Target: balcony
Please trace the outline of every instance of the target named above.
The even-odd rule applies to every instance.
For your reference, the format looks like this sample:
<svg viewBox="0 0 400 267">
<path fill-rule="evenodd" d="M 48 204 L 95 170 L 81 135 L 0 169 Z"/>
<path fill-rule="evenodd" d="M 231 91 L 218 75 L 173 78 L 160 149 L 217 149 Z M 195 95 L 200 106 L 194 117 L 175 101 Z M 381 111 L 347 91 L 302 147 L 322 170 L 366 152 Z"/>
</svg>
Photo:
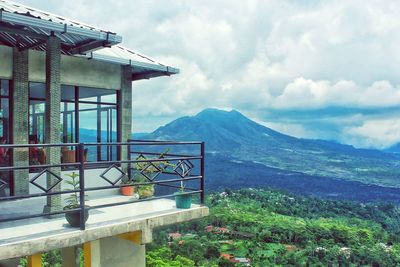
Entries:
<svg viewBox="0 0 400 267">
<path fill-rule="evenodd" d="M 33 254 L 54 249 L 74 246 L 98 239 L 141 230 L 141 244 L 151 242 L 151 232 L 153 228 L 203 217 L 208 215 L 208 208 L 204 206 L 204 142 L 194 142 L 144 141 L 130 140 L 125 143 L 115 143 L 21 144 L 0 146 L 9 151 L 12 157 L 22 159 L 12 166 L 0 167 L 1 178 L 0 189 L 3 188 L 3 194 L 0 198 L 0 260 Z M 103 153 L 116 152 L 117 160 L 97 161 L 87 161 L 86 152 L 94 147 Z M 194 203 L 187 209 L 180 209 L 175 206 L 174 194 L 184 186 L 184 195 L 191 195 Z M 45 150 L 48 158 L 45 164 L 33 165 L 28 159 L 28 151 L 33 148 Z M 79 214 L 77 227 L 69 226 L 64 215 L 73 212 Z M 130 196 L 121 195 L 119 191 L 126 186 L 133 186 L 137 193 Z M 4 195 L 9 186 L 4 177 L 8 178 L 17 195 Z M 76 205 L 67 210 L 62 208 L 71 203 L 71 196 Z M 154 189 L 154 195 L 144 194 L 147 189 Z M 67 159 L 65 151 L 70 151 L 71 156 Z M 88 220 L 83 219 L 88 211 L 89 215 Z"/>
</svg>

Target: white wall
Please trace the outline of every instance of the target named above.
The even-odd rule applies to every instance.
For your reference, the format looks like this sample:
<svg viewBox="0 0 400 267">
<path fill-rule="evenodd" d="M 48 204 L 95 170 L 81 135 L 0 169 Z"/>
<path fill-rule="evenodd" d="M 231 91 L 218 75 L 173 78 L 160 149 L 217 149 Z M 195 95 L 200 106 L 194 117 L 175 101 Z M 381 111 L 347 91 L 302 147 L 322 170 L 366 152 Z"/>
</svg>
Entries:
<svg viewBox="0 0 400 267">
<path fill-rule="evenodd" d="M 105 186 L 110 186 L 111 184 L 109 183 L 100 176 L 101 173 L 104 172 L 105 168 L 100 168 L 98 169 L 93 169 L 85 170 L 85 188 L 89 188 Z M 115 195 L 119 194 L 119 189 L 107 189 L 103 190 L 86 192 L 89 200 L 103 197 Z M 79 174 L 78 169 L 73 171 L 62 171 L 61 176 L 63 180 L 61 184 L 61 190 L 69 190 L 73 188 L 64 181 L 70 179 L 67 174 L 75 173 Z M 112 181 L 116 180 L 120 174 L 118 171 L 112 169 L 105 176 Z M 46 175 L 44 172 L 35 182 L 45 188 L 46 188 Z M 30 183 L 29 188 L 29 193 L 31 194 L 40 193 L 44 193 L 41 189 Z M 38 173 L 29 173 L 29 179 L 33 179 Z M 62 198 L 64 198 L 69 195 L 64 194 Z"/>
</svg>

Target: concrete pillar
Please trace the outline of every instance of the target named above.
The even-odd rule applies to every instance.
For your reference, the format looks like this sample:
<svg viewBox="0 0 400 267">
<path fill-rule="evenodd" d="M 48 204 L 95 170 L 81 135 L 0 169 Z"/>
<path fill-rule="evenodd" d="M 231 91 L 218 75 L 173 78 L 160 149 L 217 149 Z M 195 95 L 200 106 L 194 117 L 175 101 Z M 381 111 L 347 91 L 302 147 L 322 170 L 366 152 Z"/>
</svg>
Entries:
<svg viewBox="0 0 400 267">
<path fill-rule="evenodd" d="M 140 244 L 141 238 L 141 232 L 132 232 L 134 233 L 129 233 L 115 237 L 109 237 L 94 241 L 84 244 L 84 267 L 106 267 L 110 266 L 117 267 L 145 267 L 145 245 Z"/>
<path fill-rule="evenodd" d="M 47 42 L 46 59 L 46 99 L 45 122 L 45 143 L 61 143 L 60 132 L 60 112 L 61 92 L 60 73 L 61 49 L 60 40 L 54 36 L 50 36 Z M 44 212 L 61 211 L 61 195 L 47 196 L 47 204 L 44 208 Z M 47 164 L 59 164 L 61 152 L 59 147 L 46 148 L 46 160 Z M 47 188 L 51 187 L 57 180 L 51 174 L 47 174 Z M 59 167 L 50 169 L 53 173 L 59 176 L 61 175 L 61 171 Z M 52 191 L 60 191 L 61 189 L 60 185 L 57 185 Z"/>
<path fill-rule="evenodd" d="M 132 129 L 132 71 L 131 66 L 122 66 L 121 86 L 119 94 L 119 125 L 121 126 L 120 131 L 120 142 L 127 142 L 128 139 L 131 139 Z M 127 160 L 127 152 L 128 154 L 127 146 L 122 146 L 120 152 L 121 150 L 121 160 Z M 127 172 L 127 166 L 123 165 L 124 172 Z"/>
<path fill-rule="evenodd" d="M 41 254 L 39 253 L 37 254 L 36 254 L 28 256 L 28 267 L 41 267 L 42 265 Z"/>
<path fill-rule="evenodd" d="M 29 135 L 28 111 L 29 105 L 29 90 L 28 67 L 28 51 L 20 51 L 16 48 L 13 48 L 13 75 L 11 95 L 11 99 L 12 103 L 11 107 L 13 116 L 11 126 L 11 142 L 15 144 L 27 144 Z M 15 195 L 23 195 L 29 193 L 29 170 L 18 170 L 13 172 L 14 180 L 14 191 Z M 28 148 L 19 148 L 15 150 L 14 148 L 12 162 L 13 166 L 28 166 L 29 162 Z"/>
<path fill-rule="evenodd" d="M 75 247 L 70 247 L 62 248 L 61 251 L 62 263 L 62 267 L 80 267 L 80 254 L 81 248 L 74 246 Z"/>
</svg>

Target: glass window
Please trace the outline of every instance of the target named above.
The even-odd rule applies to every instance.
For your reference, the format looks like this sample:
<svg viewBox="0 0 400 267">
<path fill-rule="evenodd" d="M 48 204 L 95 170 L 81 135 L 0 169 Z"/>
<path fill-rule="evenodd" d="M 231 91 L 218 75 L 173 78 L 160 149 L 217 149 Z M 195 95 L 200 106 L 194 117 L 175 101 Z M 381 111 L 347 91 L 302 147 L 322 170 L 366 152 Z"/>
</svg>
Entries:
<svg viewBox="0 0 400 267">
<path fill-rule="evenodd" d="M 29 128 L 30 142 L 39 143 L 44 143 L 45 135 L 45 101 L 43 100 L 30 100 L 29 103 Z"/>
<path fill-rule="evenodd" d="M 46 94 L 45 93 L 46 89 L 44 83 L 40 83 L 30 82 L 29 85 L 29 143 L 44 143 L 45 139 L 45 110 L 46 106 L 45 99 Z"/>
<path fill-rule="evenodd" d="M 44 83 L 40 83 L 30 82 L 29 85 L 29 97 L 32 99 L 45 99 L 46 97 L 46 88 Z"/>
<path fill-rule="evenodd" d="M 80 87 L 79 90 L 79 101 L 84 102 L 94 102 L 111 103 L 116 104 L 116 91 L 114 90 L 104 89 L 92 88 L 84 87 Z"/>
<path fill-rule="evenodd" d="M 80 125 L 79 128 L 80 142 L 89 143 L 96 143 L 117 142 L 117 123 L 116 106 L 112 105 L 81 103 L 79 105 L 79 121 Z M 116 159 L 117 153 L 116 147 L 99 146 L 101 147 L 90 146 L 87 155 L 87 161 L 99 161 Z"/>
<path fill-rule="evenodd" d="M 9 88 L 10 84 L 8 80 L 0 80 L 0 143 L 4 144 L 9 142 L 10 114 L 10 108 L 8 94 L 9 96 Z M 11 195 L 11 191 L 12 181 L 10 174 L 10 172 L 6 171 L 0 171 L 0 184 L 4 185 L 0 187 L 0 197 L 7 196 Z M 0 166 L 2 167 L 6 166 L 10 166 L 10 154 L 8 149 L 4 148 L 0 148 Z"/>
<path fill-rule="evenodd" d="M 62 85 L 61 88 L 61 100 L 64 101 L 75 101 L 75 87 L 73 86 Z"/>
<path fill-rule="evenodd" d="M 61 105 L 60 120 L 61 128 L 60 126 L 61 132 L 61 138 L 64 143 L 72 143 L 76 142 L 75 131 L 76 127 L 75 116 L 75 103 L 66 102 L 62 102 Z"/>
<path fill-rule="evenodd" d="M 117 142 L 117 107 L 116 102 L 117 98 L 116 90 L 102 89 L 83 87 L 78 88 L 79 99 L 75 93 L 76 91 L 74 86 L 62 86 L 61 96 L 62 100 L 60 113 L 61 127 L 60 133 L 63 143 L 72 142 L 95 143 Z M 88 146 L 85 153 L 87 161 L 101 161 L 117 159 L 117 147 L 97 146 Z M 64 155 L 71 154 L 71 159 L 73 153 L 64 147 Z M 78 111 L 75 112 L 76 105 L 78 105 Z M 78 136 L 76 136 L 76 128 L 78 128 L 77 132 Z M 65 161 L 64 156 L 62 155 L 63 161 Z"/>
<path fill-rule="evenodd" d="M 7 80 L 0 80 L 0 95 L 3 96 L 9 96 L 9 81 Z"/>
<path fill-rule="evenodd" d="M 10 117 L 9 112 L 10 114 L 9 101 L 8 95 L 9 93 L 9 81 L 7 80 L 0 80 L 0 138 L 5 138 L 7 143 L 8 143 L 9 139 L 9 128 L 10 124 L 9 123 Z"/>
</svg>

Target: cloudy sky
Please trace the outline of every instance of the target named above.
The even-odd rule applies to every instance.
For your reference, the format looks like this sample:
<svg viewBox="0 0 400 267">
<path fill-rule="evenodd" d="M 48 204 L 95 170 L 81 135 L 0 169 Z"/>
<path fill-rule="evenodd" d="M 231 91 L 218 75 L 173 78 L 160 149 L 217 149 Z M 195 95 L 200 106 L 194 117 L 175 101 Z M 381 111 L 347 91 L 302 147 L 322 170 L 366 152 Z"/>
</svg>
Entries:
<svg viewBox="0 0 400 267">
<path fill-rule="evenodd" d="M 134 0 L 94 1 L 82 0 L 54 1 L 22 0 L 18 2 L 117 32 L 123 36 L 123 45 L 179 68 L 182 72 L 174 77 L 162 78 L 134 83 L 134 132 L 152 131 L 158 126 L 183 115 L 193 115 L 207 107 L 238 110 L 253 119 L 276 130 L 299 137 L 328 139 L 363 147 L 384 148 L 400 141 L 400 15 L 400 1 L 378 1 L 346 0 L 342 1 L 292 0 L 204 1 L 184 0 Z"/>
</svg>

